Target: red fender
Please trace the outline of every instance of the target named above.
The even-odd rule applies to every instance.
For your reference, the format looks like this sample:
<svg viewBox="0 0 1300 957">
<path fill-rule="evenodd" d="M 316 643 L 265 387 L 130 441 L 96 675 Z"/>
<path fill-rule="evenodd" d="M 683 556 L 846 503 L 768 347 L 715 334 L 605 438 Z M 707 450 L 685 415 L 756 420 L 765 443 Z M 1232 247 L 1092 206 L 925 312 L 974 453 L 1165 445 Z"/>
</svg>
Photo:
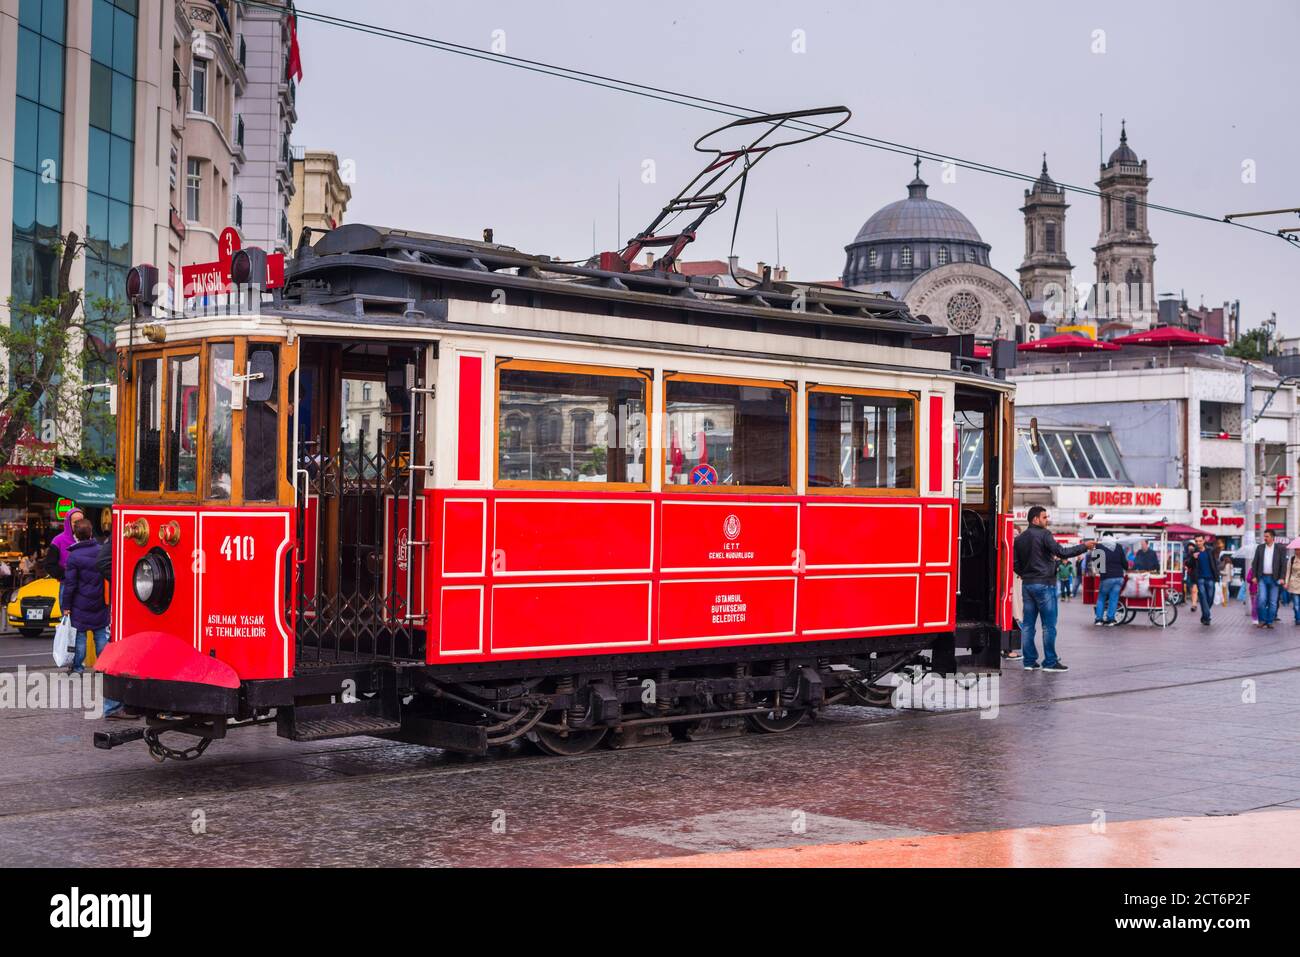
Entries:
<svg viewBox="0 0 1300 957">
<path fill-rule="evenodd" d="M 96 669 L 107 674 L 146 679 L 198 683 L 237 690 L 240 684 L 238 674 L 229 664 L 202 654 L 189 643 L 171 634 L 157 631 L 135 633 L 124 639 L 110 642 L 95 664 Z"/>
</svg>

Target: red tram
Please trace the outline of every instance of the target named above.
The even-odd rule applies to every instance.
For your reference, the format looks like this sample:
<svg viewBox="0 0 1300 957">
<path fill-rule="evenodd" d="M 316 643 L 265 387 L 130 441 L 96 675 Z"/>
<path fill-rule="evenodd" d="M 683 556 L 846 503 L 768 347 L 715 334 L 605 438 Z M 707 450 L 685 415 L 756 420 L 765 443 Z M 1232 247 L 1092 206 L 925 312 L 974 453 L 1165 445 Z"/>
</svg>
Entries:
<svg viewBox="0 0 1300 957">
<path fill-rule="evenodd" d="M 495 244 L 345 224 L 300 250 L 275 296 L 232 315 L 171 317 L 145 342 L 135 321 L 120 328 L 119 466 L 115 514 L 112 642 L 101 658 L 106 693 L 145 718 L 145 725 L 98 733 L 99 748 L 144 738 L 156 757 L 191 758 L 235 728 L 267 721 L 296 741 L 366 734 L 473 753 L 525 737 L 550 753 L 577 753 L 604 742 L 619 748 L 742 730 L 785 731 L 830 703 L 887 703 L 883 677 L 903 667 L 996 671 L 1010 623 L 1011 386 L 958 337 L 886 297 L 770 280 L 751 288 L 728 287 L 663 270 L 632 271 L 563 264 Z M 985 461 L 978 485 L 960 481 L 958 433 Z"/>
</svg>

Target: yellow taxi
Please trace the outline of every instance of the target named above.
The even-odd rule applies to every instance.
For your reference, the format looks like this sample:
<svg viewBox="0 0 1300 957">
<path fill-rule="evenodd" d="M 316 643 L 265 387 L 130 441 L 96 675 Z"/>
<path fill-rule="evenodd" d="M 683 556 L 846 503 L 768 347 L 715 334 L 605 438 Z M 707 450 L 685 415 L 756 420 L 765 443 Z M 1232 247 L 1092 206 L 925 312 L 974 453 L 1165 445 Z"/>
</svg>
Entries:
<svg viewBox="0 0 1300 957">
<path fill-rule="evenodd" d="M 61 616 L 58 598 L 60 581 L 48 576 L 31 581 L 14 592 L 6 610 L 9 627 L 17 630 L 23 637 L 36 638 L 51 633 L 58 624 Z"/>
</svg>

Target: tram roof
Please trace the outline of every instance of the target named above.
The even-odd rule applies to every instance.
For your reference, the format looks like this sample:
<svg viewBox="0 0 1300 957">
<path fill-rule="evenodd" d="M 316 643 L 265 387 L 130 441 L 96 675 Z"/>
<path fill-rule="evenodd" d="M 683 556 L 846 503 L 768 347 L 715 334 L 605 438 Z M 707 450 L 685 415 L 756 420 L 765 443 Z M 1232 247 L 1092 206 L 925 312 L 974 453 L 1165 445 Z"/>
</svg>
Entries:
<svg viewBox="0 0 1300 957">
<path fill-rule="evenodd" d="M 725 286 L 713 279 L 652 270 L 617 272 L 599 269 L 592 261 L 580 264 L 524 253 L 507 245 L 359 224 L 346 224 L 328 232 L 312 246 L 302 247 L 288 264 L 283 298 L 269 311 L 304 312 L 349 323 L 372 321 L 391 323 L 397 311 L 406 323 L 418 326 L 422 317 L 445 320 L 449 298 L 489 302 L 504 289 L 509 304 L 887 345 L 908 346 L 914 337 L 944 336 L 948 330 L 912 315 L 901 300 L 813 283 L 771 282 L 748 288 Z"/>
</svg>

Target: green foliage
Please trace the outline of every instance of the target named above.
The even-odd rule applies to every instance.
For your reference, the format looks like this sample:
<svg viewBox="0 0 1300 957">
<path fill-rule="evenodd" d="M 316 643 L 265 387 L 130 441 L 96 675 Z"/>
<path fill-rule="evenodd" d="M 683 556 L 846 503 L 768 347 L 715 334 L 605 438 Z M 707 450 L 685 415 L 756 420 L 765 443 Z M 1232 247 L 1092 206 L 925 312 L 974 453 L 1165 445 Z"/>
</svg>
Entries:
<svg viewBox="0 0 1300 957">
<path fill-rule="evenodd" d="M 114 463 L 113 444 L 94 449 L 84 438 L 95 433 L 112 435 L 116 424 L 109 412 L 106 388 L 84 389 L 84 384 L 117 380 L 113 335 L 114 326 L 126 316 L 126 304 L 98 298 L 84 303 L 82 292 L 68 288 L 71 268 L 85 246 L 74 232 L 52 248 L 59 262 L 56 294 L 33 303 L 8 300 L 8 323 L 0 323 L 0 411 L 0 465 L 12 462 L 19 440 L 28 435 L 44 442 L 54 443 L 60 462 L 88 471 L 110 471 Z M 16 484 L 12 473 L 0 471 L 0 498 L 9 494 Z"/>
<path fill-rule="evenodd" d="M 1261 327 L 1249 330 L 1241 334 L 1234 343 L 1225 349 L 1225 354 L 1244 359 L 1262 359 L 1267 356 L 1276 354 L 1276 349 L 1266 328 Z"/>
</svg>

